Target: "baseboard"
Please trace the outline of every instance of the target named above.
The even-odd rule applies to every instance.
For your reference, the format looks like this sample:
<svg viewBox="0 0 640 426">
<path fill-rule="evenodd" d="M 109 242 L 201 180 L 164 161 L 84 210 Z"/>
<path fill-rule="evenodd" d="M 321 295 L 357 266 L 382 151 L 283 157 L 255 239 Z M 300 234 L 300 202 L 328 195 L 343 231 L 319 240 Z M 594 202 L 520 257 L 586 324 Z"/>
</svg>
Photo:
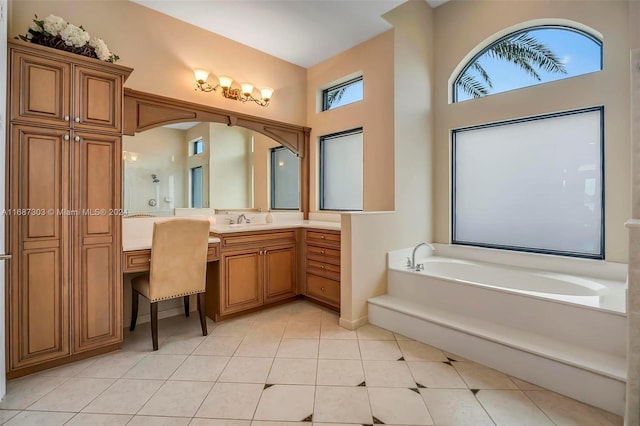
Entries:
<svg viewBox="0 0 640 426">
<path fill-rule="evenodd" d="M 366 315 L 358 319 L 352 321 L 341 318 L 339 320 L 339 325 L 349 330 L 354 330 L 368 323 L 368 318 Z"/>
</svg>

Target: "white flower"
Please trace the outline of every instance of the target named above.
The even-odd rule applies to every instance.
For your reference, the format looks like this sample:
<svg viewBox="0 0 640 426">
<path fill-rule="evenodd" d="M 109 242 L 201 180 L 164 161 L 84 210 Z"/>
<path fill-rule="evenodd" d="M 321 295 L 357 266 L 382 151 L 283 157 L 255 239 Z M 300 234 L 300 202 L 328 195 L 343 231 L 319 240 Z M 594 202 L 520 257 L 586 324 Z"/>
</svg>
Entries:
<svg viewBox="0 0 640 426">
<path fill-rule="evenodd" d="M 71 46 L 81 47 L 88 43 L 90 39 L 90 34 L 83 29 L 72 24 L 68 24 L 64 29 L 60 31 L 60 37 L 64 40 L 66 45 Z"/>
<path fill-rule="evenodd" d="M 92 38 L 89 43 L 95 50 L 96 54 L 99 59 L 104 61 L 108 61 L 112 55 L 107 46 L 105 42 L 101 39 L 97 38 Z"/>
<path fill-rule="evenodd" d="M 54 15 L 50 15 L 44 19 L 44 30 L 48 33 L 54 36 L 60 35 L 61 31 L 63 31 L 67 26 L 67 22 L 62 18 Z"/>
</svg>

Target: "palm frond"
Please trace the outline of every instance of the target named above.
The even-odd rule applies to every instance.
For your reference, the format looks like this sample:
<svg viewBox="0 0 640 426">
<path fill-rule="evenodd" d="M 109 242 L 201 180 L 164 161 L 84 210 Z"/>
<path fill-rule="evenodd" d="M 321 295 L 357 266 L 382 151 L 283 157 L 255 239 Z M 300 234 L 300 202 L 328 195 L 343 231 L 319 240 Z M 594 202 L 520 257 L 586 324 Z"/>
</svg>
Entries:
<svg viewBox="0 0 640 426">
<path fill-rule="evenodd" d="M 467 72 L 465 72 L 460 78 L 456 84 L 459 90 L 461 90 L 468 95 L 474 98 L 482 97 L 488 94 L 488 89 L 483 83 L 479 81 L 472 75 Z"/>
<path fill-rule="evenodd" d="M 496 44 L 486 51 L 487 56 L 513 63 L 521 68 L 531 75 L 530 70 L 537 68 L 549 72 L 560 73 L 567 74 L 566 68 L 560 59 L 546 46 L 528 33 L 525 32 L 514 37 L 506 39 L 501 42 Z M 526 67 L 522 66 L 526 63 Z"/>
<path fill-rule="evenodd" d="M 491 89 L 493 86 L 491 79 L 487 72 L 482 66 L 478 60 L 477 60 L 473 62 L 472 68 L 477 72 Z"/>
</svg>

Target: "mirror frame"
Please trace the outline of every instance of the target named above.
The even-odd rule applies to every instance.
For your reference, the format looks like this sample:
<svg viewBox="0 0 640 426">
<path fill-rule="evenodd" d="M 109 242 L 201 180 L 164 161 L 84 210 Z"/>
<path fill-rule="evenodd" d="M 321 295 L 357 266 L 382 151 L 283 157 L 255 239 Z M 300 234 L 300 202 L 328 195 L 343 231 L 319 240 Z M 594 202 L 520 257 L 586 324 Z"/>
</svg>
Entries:
<svg viewBox="0 0 640 426">
<path fill-rule="evenodd" d="M 300 209 L 303 214 L 304 219 L 308 219 L 309 209 L 309 177 L 310 163 L 309 158 L 310 134 L 311 128 L 263 118 L 157 95 L 125 88 L 124 93 L 124 120 L 123 133 L 133 137 L 136 133 L 169 124 L 184 122 L 212 122 L 221 123 L 231 126 L 238 126 L 255 131 L 275 140 L 292 151 L 301 159 L 300 170 Z"/>
</svg>

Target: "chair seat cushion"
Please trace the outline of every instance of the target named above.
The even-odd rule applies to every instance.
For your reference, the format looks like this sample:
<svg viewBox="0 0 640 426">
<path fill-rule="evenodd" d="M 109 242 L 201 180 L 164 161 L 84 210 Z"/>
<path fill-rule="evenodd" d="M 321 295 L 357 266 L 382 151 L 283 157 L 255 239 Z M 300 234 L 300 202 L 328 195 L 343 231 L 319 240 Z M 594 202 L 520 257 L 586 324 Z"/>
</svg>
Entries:
<svg viewBox="0 0 640 426">
<path fill-rule="evenodd" d="M 148 299 L 150 299 L 149 295 L 150 293 L 150 285 L 149 274 L 147 273 L 142 275 L 135 277 L 131 280 L 131 284 L 133 289 Z"/>
</svg>

